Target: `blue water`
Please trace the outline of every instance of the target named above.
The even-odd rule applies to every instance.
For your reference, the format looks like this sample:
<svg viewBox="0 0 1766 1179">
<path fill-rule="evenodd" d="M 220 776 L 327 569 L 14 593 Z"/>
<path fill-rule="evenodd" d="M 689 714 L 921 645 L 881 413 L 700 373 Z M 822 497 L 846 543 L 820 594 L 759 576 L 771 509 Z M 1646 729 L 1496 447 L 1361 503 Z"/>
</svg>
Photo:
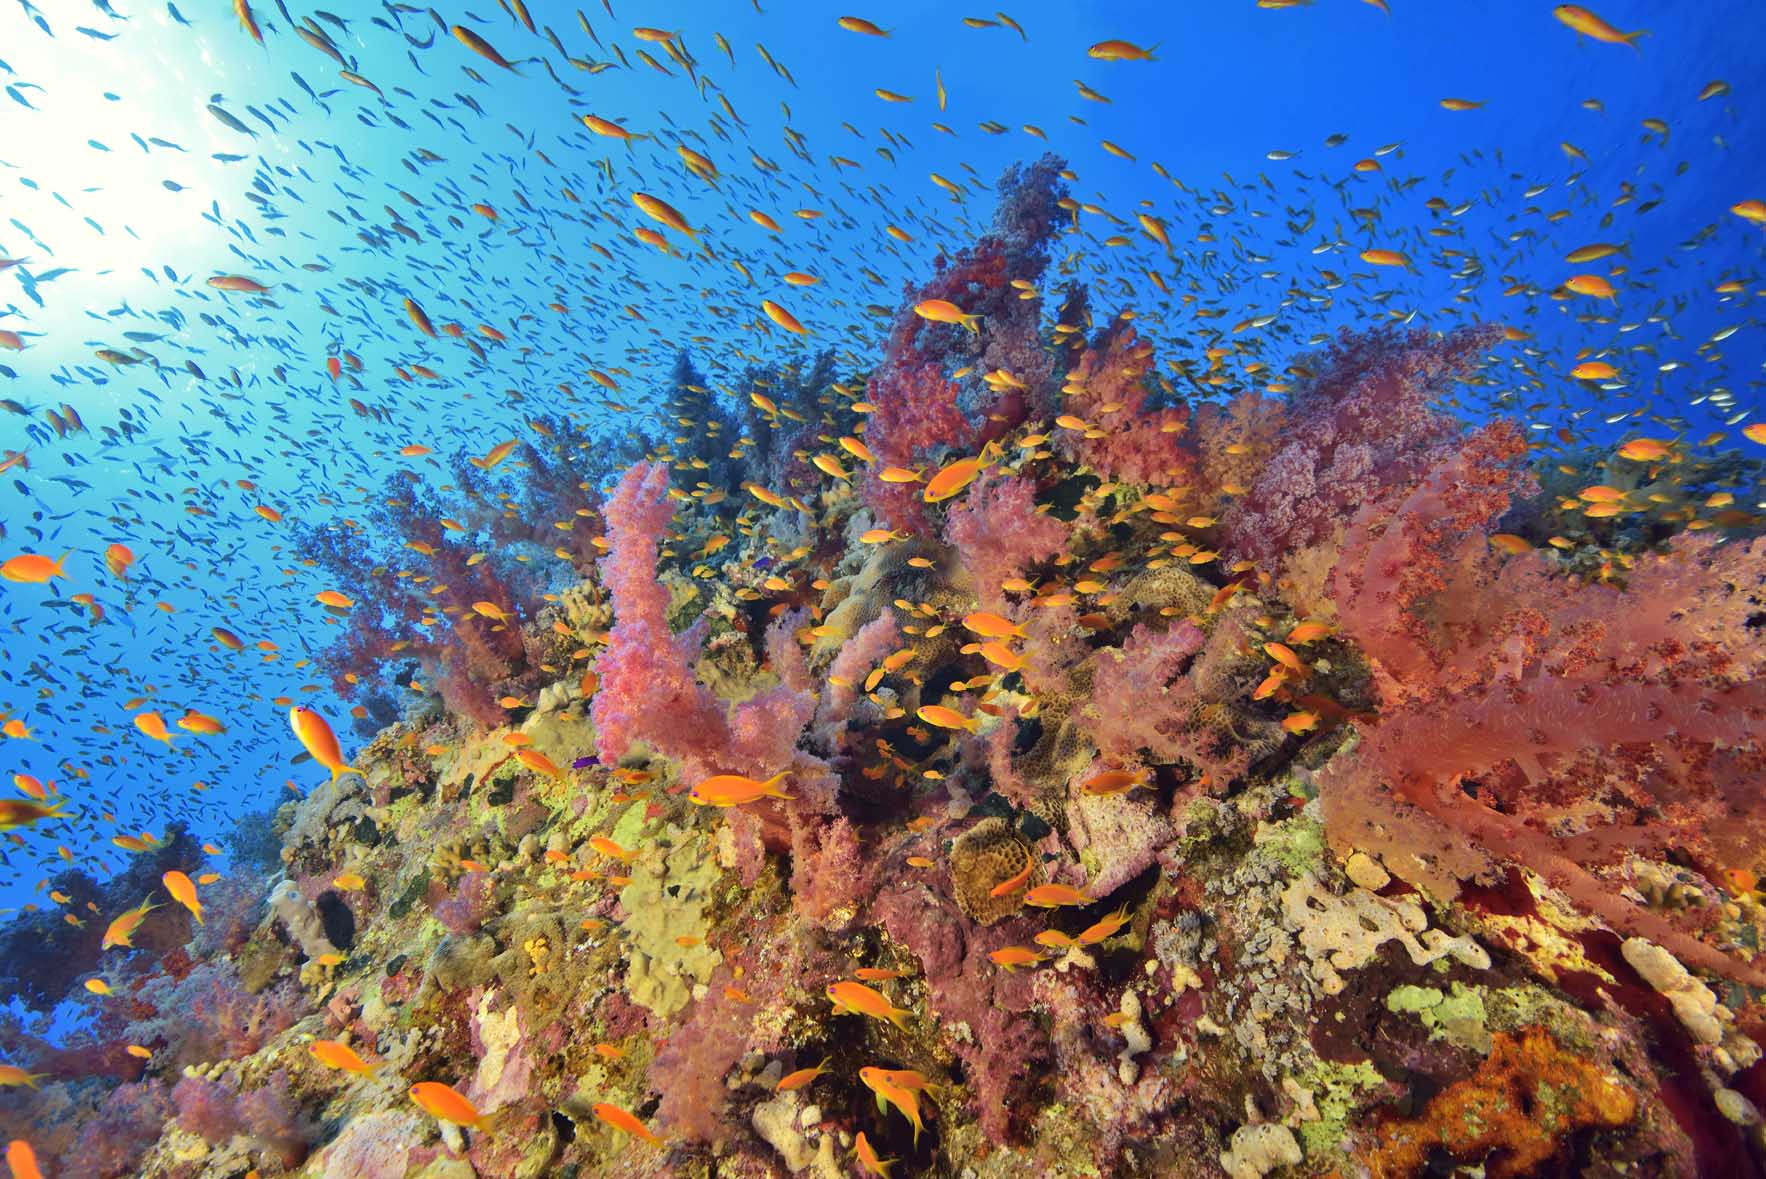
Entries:
<svg viewBox="0 0 1766 1179">
<path fill-rule="evenodd" d="M 948 4 L 898 2 L 866 12 L 890 37 L 844 32 L 822 3 L 618 5 L 583 9 L 534 1 L 529 9 L 591 73 L 492 4 L 445 10 L 519 65 L 509 72 L 472 53 L 423 11 L 338 5 L 348 28 L 319 23 L 378 96 L 295 36 L 276 4 L 258 4 L 259 46 L 220 3 L 112 3 L 60 2 L 0 7 L 0 258 L 29 260 L 0 274 L 0 329 L 20 333 L 23 351 L 0 351 L 0 393 L 29 411 L 0 414 L 0 447 L 30 460 L 0 476 L 4 555 L 70 553 L 63 581 L 1 588 L 3 704 L 32 734 L 0 743 L 0 768 L 58 780 L 79 818 L 18 833 L 0 903 L 35 902 L 60 845 L 101 876 L 125 862 L 109 838 L 186 819 L 205 840 L 323 778 L 299 753 L 278 696 L 330 714 L 349 754 L 359 742 L 318 658 L 341 624 L 313 595 L 329 586 L 294 544 L 300 529 L 369 516 L 388 473 L 410 469 L 440 488 L 455 453 L 482 455 L 542 412 L 574 413 L 603 447 L 665 435 L 655 416 L 676 351 L 686 347 L 713 385 L 730 385 L 750 360 L 787 361 L 832 346 L 843 373 L 874 364 L 888 320 L 869 313 L 986 224 L 1001 169 L 1052 150 L 1073 169 L 1079 231 L 1056 242 L 1058 266 L 1091 284 L 1095 314 L 1133 307 L 1164 358 L 1189 358 L 1244 318 L 1277 318 L 1233 339 L 1278 368 L 1339 327 L 1399 317 L 1432 329 L 1485 318 L 1533 333 L 1464 412 L 1479 415 L 1497 395 L 1548 444 L 1562 427 L 1578 442 L 1618 437 L 1620 413 L 1694 440 L 1759 411 L 1762 346 L 1753 296 L 1714 293 L 1727 278 L 1760 288 L 1762 230 L 1727 211 L 1736 201 L 1766 198 L 1766 24 L 1747 0 L 1668 5 L 1604 0 L 1596 10 L 1619 29 L 1649 28 L 1639 50 L 1581 39 L 1535 2 L 1329 1 L 1277 12 L 1232 2 L 1018 5 L 1009 15 L 1023 27 L 965 28 Z M 223 719 L 225 734 L 147 740 L 124 705 L 142 696 L 171 723 L 189 707 Z M 409 296 L 438 324 L 490 325 L 508 339 L 476 357 L 459 340 L 419 335 L 402 309 Z M 634 190 L 671 201 L 715 254 L 711 259 L 633 209 Z M 1627 266 L 1616 302 L 1547 297 L 1570 274 Z M 1565 378 L 1582 349 L 1612 348 L 1625 383 L 1605 390 Z M 1157 48 L 1153 62 L 1094 61 L 1086 47 L 1112 36 Z M 678 31 L 700 83 L 633 27 Z M 1573 267 L 1563 255 L 1590 242 L 1626 243 L 1626 256 Z M 761 298 L 783 302 L 810 331 L 789 337 L 759 314 Z M 722 174 L 715 190 L 681 166 L 679 142 L 711 158 Z M 210 289 L 213 274 L 247 275 L 272 288 L 262 299 Z M 583 128 L 589 112 L 651 137 L 625 146 Z M 122 542 L 139 558 L 125 584 L 105 570 L 104 547 Z M 1166 221 L 1177 263 L 1137 229 L 1141 211 Z M 1412 268 L 1370 268 L 1355 259 L 1368 247 L 1405 251 Z M 87 428 L 58 439 L 43 414 L 66 404 Z M 363 364 L 334 383 L 324 363 L 346 349 Z M 278 651 L 218 647 L 214 625 Z M 635 240 L 638 226 L 667 233 L 676 257 Z M 142 363 L 117 368 L 94 352 L 135 348 Z M 416 363 L 441 379 L 405 383 L 392 370 Z M 779 282 L 792 269 L 821 277 L 810 289 Z M 777 219 L 777 236 L 747 218 L 753 208 Z M 1484 102 L 1473 111 L 1443 110 L 1447 97 Z M 103 622 L 69 599 L 94 594 Z M 553 585 L 569 578 L 537 553 Z M 1719 78 L 1731 94 L 1697 100 Z M 963 187 L 958 203 L 929 174 Z M 399 458 L 415 442 L 434 458 Z"/>
</svg>

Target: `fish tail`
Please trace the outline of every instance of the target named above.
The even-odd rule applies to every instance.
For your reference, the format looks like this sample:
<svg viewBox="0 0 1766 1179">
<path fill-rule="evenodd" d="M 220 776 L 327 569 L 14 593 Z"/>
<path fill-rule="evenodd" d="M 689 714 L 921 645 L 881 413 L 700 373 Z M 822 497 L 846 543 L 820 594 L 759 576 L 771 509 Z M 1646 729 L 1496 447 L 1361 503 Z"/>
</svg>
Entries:
<svg viewBox="0 0 1766 1179">
<path fill-rule="evenodd" d="M 779 788 L 779 784 L 790 774 L 791 770 L 784 770 L 766 780 L 762 785 L 761 793 L 768 796 L 788 800 L 795 799 L 795 795 L 786 793 Z"/>
<path fill-rule="evenodd" d="M 908 1030 L 905 1020 L 909 1013 L 905 1010 L 901 1009 L 894 1009 L 891 1014 L 887 1017 L 892 1024 L 904 1032 Z"/>
<path fill-rule="evenodd" d="M 1637 43 L 1640 38 L 1650 35 L 1649 30 L 1639 30 L 1621 35 L 1625 43 L 1631 47 L 1641 55 L 1641 46 Z"/>
<path fill-rule="evenodd" d="M 334 782 L 341 776 L 346 773 L 354 773 L 365 778 L 365 772 L 355 766 L 346 764 L 341 764 L 332 768 L 331 778 Z"/>
<path fill-rule="evenodd" d="M 978 335 L 979 331 L 978 323 L 982 320 L 983 316 L 979 314 L 968 314 L 961 317 L 962 325 L 973 334 Z"/>
</svg>

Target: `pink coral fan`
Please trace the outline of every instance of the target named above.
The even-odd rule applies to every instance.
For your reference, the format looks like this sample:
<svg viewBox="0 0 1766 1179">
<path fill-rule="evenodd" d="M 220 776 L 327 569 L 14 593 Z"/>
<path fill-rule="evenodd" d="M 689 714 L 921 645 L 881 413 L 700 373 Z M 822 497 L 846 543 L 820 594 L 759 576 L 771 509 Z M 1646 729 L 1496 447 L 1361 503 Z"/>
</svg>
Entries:
<svg viewBox="0 0 1766 1179">
<path fill-rule="evenodd" d="M 1632 903 L 1595 871 L 1631 850 L 1677 849 L 1709 864 L 1712 838 L 1724 838 L 1732 862 L 1752 862 L 1766 847 L 1766 835 L 1740 806 L 1766 759 L 1760 736 L 1766 715 L 1766 654 L 1733 641 L 1766 604 L 1766 540 L 1724 545 L 1711 538 L 1680 536 L 1664 552 L 1639 559 L 1626 587 L 1575 584 L 1532 553 L 1510 557 L 1492 574 L 1487 534 L 1514 494 L 1531 488 L 1518 429 L 1498 424 L 1478 433 L 1423 477 L 1395 509 L 1369 503 L 1353 518 L 1332 585 L 1345 632 L 1367 651 L 1381 690 L 1381 715 L 1354 752 L 1331 763 L 1318 779 L 1329 831 L 1336 846 L 1379 852 L 1393 871 L 1438 896 L 1453 896 L 1461 879 L 1491 880 L 1504 860 L 1526 865 L 1622 933 L 1653 939 L 1687 962 L 1760 986 L 1766 971 L 1701 939 L 1685 925 Z"/>
<path fill-rule="evenodd" d="M 1152 378 L 1153 350 L 1150 343 L 1138 339 L 1127 320 L 1116 320 L 1067 373 L 1062 408 L 1094 429 L 1082 430 L 1060 427 L 1056 432 L 1056 444 L 1066 456 L 1089 467 L 1110 480 L 1155 484 L 1173 488 L 1187 488 L 1196 481 L 1197 454 L 1186 433 L 1190 411 L 1180 404 L 1150 410 L 1148 383 Z"/>
<path fill-rule="evenodd" d="M 1066 543 L 1068 531 L 1064 523 L 1036 510 L 1034 485 L 1026 478 L 988 473 L 976 480 L 962 501 L 953 505 L 946 518 L 945 539 L 958 553 L 973 582 L 976 595 L 984 610 L 1005 611 L 1009 606 L 1002 583 L 1021 575 L 1030 565 L 1054 557 Z"/>
</svg>

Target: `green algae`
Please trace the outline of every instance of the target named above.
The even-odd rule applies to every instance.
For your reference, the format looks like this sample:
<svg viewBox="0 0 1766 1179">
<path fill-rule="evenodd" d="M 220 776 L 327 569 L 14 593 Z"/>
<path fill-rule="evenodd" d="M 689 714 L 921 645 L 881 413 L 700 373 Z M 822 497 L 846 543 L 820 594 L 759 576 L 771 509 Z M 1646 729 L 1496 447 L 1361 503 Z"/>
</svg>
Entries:
<svg viewBox="0 0 1766 1179">
<path fill-rule="evenodd" d="M 1262 856 L 1280 866 L 1289 877 L 1297 878 L 1310 871 L 1315 871 L 1326 855 L 1326 838 L 1322 821 L 1303 814 L 1274 824 L 1266 824 L 1258 833 L 1254 854 Z"/>
<path fill-rule="evenodd" d="M 1386 1081 L 1370 1061 L 1342 1064 L 1320 1061 L 1296 1074 L 1294 1079 L 1304 1088 L 1310 1090 L 1320 1118 L 1300 1123 L 1299 1133 L 1306 1155 L 1312 1159 L 1319 1154 L 1338 1150 L 1352 1115 L 1360 1104 L 1364 1094 L 1384 1088 Z"/>
<path fill-rule="evenodd" d="M 1431 1040 L 1443 1039 L 1457 1046 L 1487 1054 L 1491 1045 L 1485 1005 L 1480 991 L 1455 981 L 1447 992 L 1431 987 L 1406 985 L 1396 988 L 1387 996 L 1386 1005 L 1391 1012 L 1415 1014 L 1429 1030 Z"/>
</svg>

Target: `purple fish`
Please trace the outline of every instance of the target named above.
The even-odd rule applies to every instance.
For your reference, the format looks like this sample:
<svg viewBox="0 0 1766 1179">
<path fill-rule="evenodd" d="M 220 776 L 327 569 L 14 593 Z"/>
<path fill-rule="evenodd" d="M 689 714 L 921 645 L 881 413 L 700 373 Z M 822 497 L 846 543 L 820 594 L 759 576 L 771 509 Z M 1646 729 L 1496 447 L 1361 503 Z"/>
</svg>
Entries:
<svg viewBox="0 0 1766 1179">
<path fill-rule="evenodd" d="M 598 758 L 595 754 L 575 759 L 572 764 L 572 769 L 582 769 L 597 765 L 599 764 Z"/>
</svg>

